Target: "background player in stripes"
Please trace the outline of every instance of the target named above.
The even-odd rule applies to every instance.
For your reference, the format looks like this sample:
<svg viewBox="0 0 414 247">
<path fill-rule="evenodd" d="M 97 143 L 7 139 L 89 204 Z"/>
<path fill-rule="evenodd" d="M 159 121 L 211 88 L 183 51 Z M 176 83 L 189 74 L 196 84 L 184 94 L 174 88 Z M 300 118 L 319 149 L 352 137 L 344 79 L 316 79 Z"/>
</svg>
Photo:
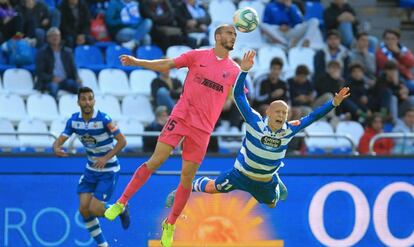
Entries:
<svg viewBox="0 0 414 247">
<path fill-rule="evenodd" d="M 287 122 L 288 112 L 289 108 L 285 101 L 278 100 L 271 103 L 266 112 L 266 117 L 262 118 L 259 113 L 251 108 L 244 92 L 245 80 L 247 72 L 243 71 L 238 78 L 234 90 L 234 100 L 247 125 L 245 137 L 232 169 L 219 175 L 214 181 L 206 177 L 201 177 L 195 180 L 192 185 L 192 191 L 210 193 L 226 193 L 235 190 L 242 190 L 248 192 L 260 203 L 266 204 L 271 207 L 274 207 L 279 199 L 285 200 L 287 196 L 287 189 L 278 176 L 278 169 L 284 166 L 283 161 L 289 143 L 296 133 L 305 128 L 325 115 L 337 106 L 339 106 L 343 100 L 349 96 L 349 88 L 343 88 L 335 95 L 334 99 L 327 102 L 308 115 L 298 120 Z M 168 195 L 165 206 L 170 207 L 174 200 L 175 190 Z"/>
<path fill-rule="evenodd" d="M 80 203 L 79 211 L 83 218 L 86 228 L 99 247 L 107 247 L 108 245 L 103 234 L 97 217 L 103 216 L 106 208 L 108 207 L 106 202 L 110 199 L 118 179 L 118 173 L 120 169 L 120 165 L 116 156 L 126 144 L 126 139 L 107 114 L 94 109 L 95 100 L 93 90 L 87 87 L 83 87 L 78 90 L 78 101 L 81 111 L 73 114 L 66 124 L 64 131 L 53 144 L 54 151 L 57 156 L 64 157 L 69 156 L 61 147 L 70 136 L 74 133 L 80 140 L 85 148 L 88 158 L 85 170 L 79 181 L 77 191 L 79 195 Z M 129 227 L 129 217 L 128 208 L 126 207 L 120 218 L 124 229 Z M 116 145 L 113 144 L 114 137 L 117 141 Z"/>
</svg>

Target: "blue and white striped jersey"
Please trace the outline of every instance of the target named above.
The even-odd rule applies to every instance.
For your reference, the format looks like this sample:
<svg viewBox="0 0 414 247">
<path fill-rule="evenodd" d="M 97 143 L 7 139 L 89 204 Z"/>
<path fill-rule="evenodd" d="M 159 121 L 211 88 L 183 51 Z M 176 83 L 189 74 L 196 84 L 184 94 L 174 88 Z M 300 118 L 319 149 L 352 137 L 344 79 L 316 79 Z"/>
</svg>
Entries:
<svg viewBox="0 0 414 247">
<path fill-rule="evenodd" d="M 333 102 L 329 101 L 317 109 L 307 116 L 295 121 L 285 123 L 282 128 L 274 132 L 270 128 L 267 123 L 268 118 L 263 118 L 254 110 L 250 106 L 244 92 L 246 72 L 240 72 L 233 90 L 235 102 L 246 123 L 246 134 L 242 142 L 242 146 L 238 154 L 234 165 L 236 169 L 250 176 L 258 178 L 271 178 L 283 164 L 283 160 L 289 143 L 295 134 L 319 119 L 325 115 L 334 108 Z"/>
<path fill-rule="evenodd" d="M 102 157 L 112 150 L 114 146 L 113 142 L 114 136 L 118 135 L 120 131 L 114 124 L 111 118 L 106 114 L 97 110 L 95 110 L 91 119 L 87 122 L 85 122 L 80 112 L 74 113 L 68 121 L 62 135 L 69 137 L 74 133 L 75 133 L 84 146 L 86 151 L 88 160 L 87 165 L 87 169 L 99 172 L 115 171 L 119 171 L 120 167 L 116 156 L 111 158 L 103 169 L 95 169 L 93 166 L 97 157 Z"/>
</svg>

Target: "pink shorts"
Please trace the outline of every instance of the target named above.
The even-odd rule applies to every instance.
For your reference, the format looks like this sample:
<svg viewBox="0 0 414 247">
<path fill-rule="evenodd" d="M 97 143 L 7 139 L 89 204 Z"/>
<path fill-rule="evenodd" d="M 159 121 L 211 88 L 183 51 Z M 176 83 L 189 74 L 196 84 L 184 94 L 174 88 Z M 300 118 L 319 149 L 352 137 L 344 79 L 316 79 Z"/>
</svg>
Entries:
<svg viewBox="0 0 414 247">
<path fill-rule="evenodd" d="M 165 125 L 158 139 L 161 142 L 172 146 L 175 148 L 184 137 L 182 145 L 182 156 L 183 160 L 192 161 L 200 165 L 206 153 L 210 138 L 210 134 L 206 132 L 186 124 L 184 120 L 180 118 L 174 116 L 170 116 L 169 120 Z"/>
</svg>

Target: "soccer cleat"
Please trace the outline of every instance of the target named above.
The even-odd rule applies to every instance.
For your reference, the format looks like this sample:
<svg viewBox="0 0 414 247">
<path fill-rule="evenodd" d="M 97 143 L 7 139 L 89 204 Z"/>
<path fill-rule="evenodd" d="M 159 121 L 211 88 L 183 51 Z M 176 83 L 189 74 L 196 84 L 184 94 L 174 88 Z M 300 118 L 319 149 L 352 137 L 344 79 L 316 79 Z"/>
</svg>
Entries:
<svg viewBox="0 0 414 247">
<path fill-rule="evenodd" d="M 129 204 L 127 204 L 124 208 L 123 212 L 118 216 L 120 216 L 121 224 L 123 228 L 124 229 L 128 229 L 130 225 L 130 217 L 129 208 Z"/>
<path fill-rule="evenodd" d="M 107 218 L 109 220 L 113 221 L 116 217 L 122 213 L 125 206 L 122 203 L 118 202 L 112 205 L 107 209 L 106 210 L 104 214 L 105 218 Z"/>
<path fill-rule="evenodd" d="M 165 219 L 162 224 L 162 230 L 161 245 L 164 247 L 171 247 L 173 242 L 173 237 L 175 229 L 175 225 L 173 225 L 169 223 L 167 223 L 167 219 Z"/>
<path fill-rule="evenodd" d="M 165 207 L 168 208 L 172 207 L 172 206 L 174 202 L 176 191 L 177 190 L 173 190 L 173 191 L 169 193 L 166 199 L 165 203 Z"/>
<path fill-rule="evenodd" d="M 286 187 L 280 178 L 279 175 L 276 175 L 278 180 L 279 187 L 280 193 L 280 200 L 282 200 L 282 201 L 286 200 L 287 196 L 288 196 L 288 192 Z"/>
</svg>

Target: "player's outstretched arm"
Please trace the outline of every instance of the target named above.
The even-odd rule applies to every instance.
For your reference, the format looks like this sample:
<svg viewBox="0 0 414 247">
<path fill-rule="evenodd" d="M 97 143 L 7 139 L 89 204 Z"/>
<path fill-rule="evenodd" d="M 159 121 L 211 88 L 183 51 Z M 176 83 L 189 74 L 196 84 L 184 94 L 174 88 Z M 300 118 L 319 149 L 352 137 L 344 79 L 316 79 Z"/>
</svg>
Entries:
<svg viewBox="0 0 414 247">
<path fill-rule="evenodd" d="M 132 56 L 126 55 L 121 55 L 119 58 L 123 66 L 139 66 L 144 68 L 147 69 L 160 72 L 164 72 L 170 70 L 170 69 L 175 68 L 175 64 L 173 60 L 174 59 L 163 59 L 151 60 L 139 59 Z"/>
<path fill-rule="evenodd" d="M 67 157 L 68 155 L 62 148 L 62 146 L 68 138 L 67 136 L 61 135 L 54 141 L 53 145 L 53 149 L 55 154 L 56 155 L 60 157 Z"/>
<path fill-rule="evenodd" d="M 327 102 L 323 105 L 315 109 L 313 112 L 299 120 L 299 125 L 295 126 L 296 127 L 295 132 L 298 132 L 323 117 L 333 109 L 341 104 L 343 100 L 350 96 L 350 92 L 349 94 L 350 88 L 348 87 L 344 87 L 337 93 L 335 93 L 335 95 L 334 99 Z"/>
</svg>

